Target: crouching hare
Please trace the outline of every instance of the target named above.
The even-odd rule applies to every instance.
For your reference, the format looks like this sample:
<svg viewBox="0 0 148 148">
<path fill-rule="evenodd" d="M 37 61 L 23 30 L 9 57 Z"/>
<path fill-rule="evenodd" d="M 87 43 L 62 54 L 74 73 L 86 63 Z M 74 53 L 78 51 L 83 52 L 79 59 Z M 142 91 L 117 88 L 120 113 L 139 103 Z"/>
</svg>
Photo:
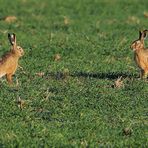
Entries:
<svg viewBox="0 0 148 148">
<path fill-rule="evenodd" d="M 144 39 L 146 38 L 148 31 L 148 30 L 143 30 L 145 31 L 139 31 L 139 39 L 135 40 L 131 45 L 131 49 L 133 49 L 134 53 L 134 59 L 137 65 L 140 69 L 141 72 L 140 77 L 141 78 L 142 78 L 146 79 L 148 74 L 148 48 L 145 48 L 144 43 Z"/>
<path fill-rule="evenodd" d="M 24 55 L 24 53 L 23 49 L 19 46 L 17 46 L 16 40 L 16 36 L 13 32 L 13 34 L 9 34 L 8 32 L 8 38 L 10 42 L 11 46 L 10 51 L 3 55 L 1 59 L 0 60 L 0 78 L 6 75 L 6 78 L 9 84 L 12 84 L 12 77 L 14 74 L 18 66 L 18 61 L 20 57 Z"/>
</svg>

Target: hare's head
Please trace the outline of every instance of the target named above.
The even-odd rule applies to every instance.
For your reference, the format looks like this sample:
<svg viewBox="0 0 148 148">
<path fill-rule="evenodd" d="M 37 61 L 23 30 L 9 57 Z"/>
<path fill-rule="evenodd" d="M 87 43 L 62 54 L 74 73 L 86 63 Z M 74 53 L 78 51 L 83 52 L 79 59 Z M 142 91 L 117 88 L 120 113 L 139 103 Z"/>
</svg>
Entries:
<svg viewBox="0 0 148 148">
<path fill-rule="evenodd" d="M 143 30 L 145 31 L 139 31 L 139 39 L 135 40 L 131 45 L 131 49 L 134 51 L 142 49 L 144 49 L 144 39 L 146 38 L 148 30 Z"/>
<path fill-rule="evenodd" d="M 11 52 L 17 56 L 18 57 L 20 57 L 24 55 L 24 50 L 21 48 L 23 47 L 17 46 L 16 41 L 16 36 L 13 32 L 13 34 L 8 33 L 8 38 L 11 44 Z"/>
</svg>

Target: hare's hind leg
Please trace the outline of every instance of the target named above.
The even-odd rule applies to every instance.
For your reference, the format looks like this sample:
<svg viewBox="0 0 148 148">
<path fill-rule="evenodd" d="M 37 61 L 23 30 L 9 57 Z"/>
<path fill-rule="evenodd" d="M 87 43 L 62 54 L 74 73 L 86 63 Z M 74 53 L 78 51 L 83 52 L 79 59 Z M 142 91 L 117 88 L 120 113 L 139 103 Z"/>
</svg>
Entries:
<svg viewBox="0 0 148 148">
<path fill-rule="evenodd" d="M 6 78 L 9 84 L 12 84 L 12 74 L 6 74 Z"/>
</svg>

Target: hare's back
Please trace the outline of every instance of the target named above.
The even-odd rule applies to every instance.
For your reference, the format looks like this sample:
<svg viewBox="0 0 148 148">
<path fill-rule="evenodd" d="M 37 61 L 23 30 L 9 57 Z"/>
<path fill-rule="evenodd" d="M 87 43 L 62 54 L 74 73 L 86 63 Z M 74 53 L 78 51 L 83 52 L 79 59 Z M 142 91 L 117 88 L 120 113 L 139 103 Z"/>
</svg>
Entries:
<svg viewBox="0 0 148 148">
<path fill-rule="evenodd" d="M 143 53 L 145 57 L 148 57 L 148 49 L 147 47 L 144 51 L 143 49 Z"/>
</svg>

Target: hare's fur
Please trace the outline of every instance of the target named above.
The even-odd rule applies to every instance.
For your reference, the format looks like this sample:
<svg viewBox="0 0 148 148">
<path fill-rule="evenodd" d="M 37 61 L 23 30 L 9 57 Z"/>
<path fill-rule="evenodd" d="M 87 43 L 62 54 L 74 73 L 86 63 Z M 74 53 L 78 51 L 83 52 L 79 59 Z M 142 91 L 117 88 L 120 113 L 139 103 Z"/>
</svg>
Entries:
<svg viewBox="0 0 148 148">
<path fill-rule="evenodd" d="M 144 44 L 144 40 L 146 37 L 148 30 L 143 30 L 145 31 L 140 31 L 139 34 L 139 39 L 133 42 L 131 46 L 131 47 L 134 51 L 134 59 L 137 65 L 140 69 L 141 72 L 140 77 L 143 78 L 147 78 L 148 72 L 148 48 L 145 48 Z"/>
<path fill-rule="evenodd" d="M 14 74 L 18 66 L 18 61 L 21 56 L 23 56 L 24 52 L 22 48 L 19 46 L 17 46 L 16 42 L 16 38 L 15 34 L 10 35 L 9 33 L 8 36 L 8 37 L 11 44 L 11 48 L 9 52 L 2 56 L 2 58 L 0 60 L 0 78 L 6 75 L 6 78 L 9 84 L 13 83 L 12 82 L 12 77 Z"/>
</svg>

